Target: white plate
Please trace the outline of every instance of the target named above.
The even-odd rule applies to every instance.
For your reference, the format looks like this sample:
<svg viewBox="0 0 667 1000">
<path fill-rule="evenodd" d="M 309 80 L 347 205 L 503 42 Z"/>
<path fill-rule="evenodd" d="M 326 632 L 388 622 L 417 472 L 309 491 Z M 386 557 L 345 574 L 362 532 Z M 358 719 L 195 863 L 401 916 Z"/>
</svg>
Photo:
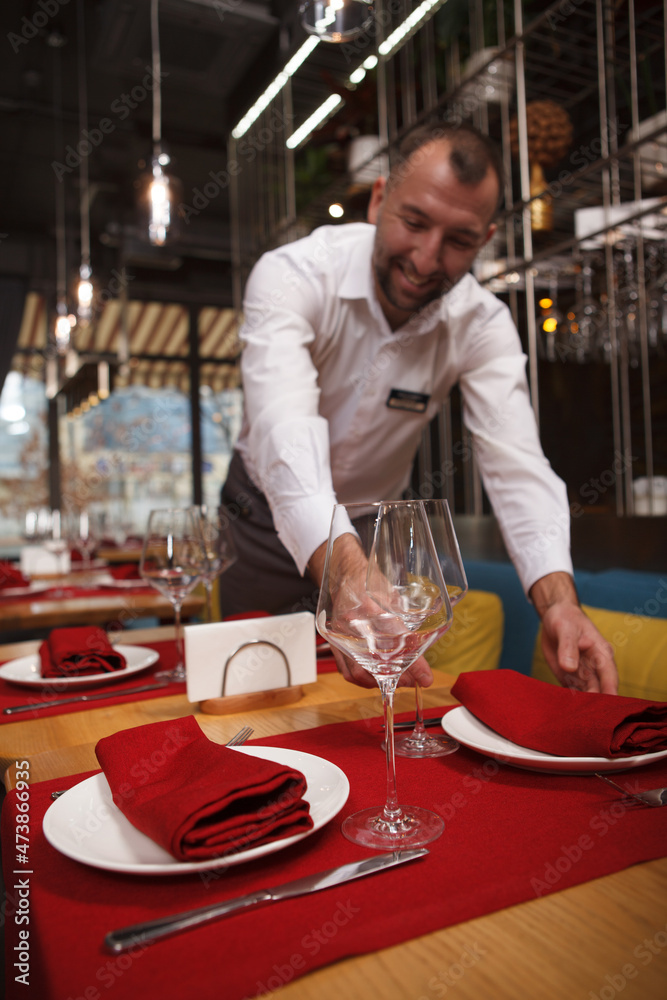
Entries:
<svg viewBox="0 0 667 1000">
<path fill-rule="evenodd" d="M 11 660 L 0 667 L 0 679 L 27 686 L 51 687 L 63 685 L 68 687 L 95 685 L 123 680 L 155 663 L 159 657 L 158 652 L 147 647 L 124 645 L 114 645 L 113 649 L 124 656 L 127 664 L 124 669 L 106 673 L 81 676 L 46 678 L 41 676 L 40 658 L 38 653 Z"/>
<path fill-rule="evenodd" d="M 302 833 L 232 854 L 197 862 L 181 862 L 133 826 L 113 803 L 107 780 L 103 773 L 96 774 L 68 790 L 51 805 L 44 816 L 43 831 L 48 842 L 61 853 L 79 862 L 107 870 L 144 875 L 174 875 L 240 864 L 286 848 L 321 828 L 337 814 L 346 802 L 349 794 L 349 782 L 343 771 L 331 762 L 311 754 L 288 749 L 267 747 L 237 747 L 239 752 L 298 769 L 304 774 L 307 784 L 305 798 L 309 802 L 313 828 Z"/>
<path fill-rule="evenodd" d="M 622 758 L 588 757 L 562 757 L 548 754 L 522 747 L 506 739 L 485 725 L 464 707 L 458 707 L 443 715 L 442 726 L 445 732 L 466 746 L 506 763 L 524 769 L 557 773 L 591 773 L 597 771 L 623 771 L 664 759 L 667 755 L 667 750 Z"/>
</svg>

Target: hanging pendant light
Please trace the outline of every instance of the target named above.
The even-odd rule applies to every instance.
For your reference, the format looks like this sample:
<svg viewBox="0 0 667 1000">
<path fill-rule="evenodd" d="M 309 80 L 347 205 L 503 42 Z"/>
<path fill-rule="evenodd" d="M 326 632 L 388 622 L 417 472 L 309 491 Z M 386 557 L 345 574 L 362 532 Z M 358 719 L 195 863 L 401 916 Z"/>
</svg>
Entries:
<svg viewBox="0 0 667 1000">
<path fill-rule="evenodd" d="M 67 303 L 66 221 L 64 177 L 55 177 L 55 224 L 56 246 L 56 313 L 54 336 L 57 354 L 62 356 L 66 355 L 70 347 L 72 325 L 69 319 L 69 311 Z M 46 41 L 53 51 L 54 82 L 53 91 L 54 135 L 56 159 L 60 156 L 63 143 L 62 74 L 61 48 L 65 43 L 64 37 L 56 32 L 52 32 Z"/>
<path fill-rule="evenodd" d="M 152 73 L 154 82 L 153 95 L 153 154 L 151 166 L 152 175 L 148 189 L 148 210 L 149 214 L 148 237 L 151 244 L 155 246 L 164 246 L 173 225 L 172 206 L 173 193 L 169 177 L 164 168 L 170 163 L 170 158 L 162 146 L 161 57 L 159 33 L 158 0 L 151 0 Z"/>
<path fill-rule="evenodd" d="M 370 28 L 374 17 L 373 3 L 366 0 L 309 0 L 300 8 L 301 22 L 306 31 L 317 36 L 320 40 L 336 43 L 346 42 L 356 38 Z"/>
<path fill-rule="evenodd" d="M 93 313 L 93 294 L 90 239 L 90 197 L 88 163 L 88 156 L 81 156 L 79 168 L 80 172 L 80 223 L 81 257 L 77 290 L 77 317 L 80 324 L 85 327 L 90 323 Z M 77 65 L 79 117 L 80 134 L 85 135 L 88 124 L 86 66 L 85 17 L 84 0 L 78 0 L 77 11 L 78 54 Z"/>
</svg>

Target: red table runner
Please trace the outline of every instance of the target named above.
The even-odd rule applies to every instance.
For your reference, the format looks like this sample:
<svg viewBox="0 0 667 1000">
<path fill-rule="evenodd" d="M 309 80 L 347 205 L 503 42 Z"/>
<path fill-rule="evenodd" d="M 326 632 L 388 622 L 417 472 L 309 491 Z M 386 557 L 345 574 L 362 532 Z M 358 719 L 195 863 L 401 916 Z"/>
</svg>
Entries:
<svg viewBox="0 0 667 1000">
<path fill-rule="evenodd" d="M 108 596 L 112 593 L 124 596 L 131 596 L 135 594 L 156 593 L 155 589 L 138 579 L 136 585 L 128 586 L 119 587 L 112 584 L 87 586 L 71 584 L 49 586 L 42 590 L 27 591 L 23 594 L 5 595 L 0 590 L 0 602 L 6 605 L 14 603 L 34 603 L 51 600 Z"/>
<path fill-rule="evenodd" d="M 99 1000 L 112 987 L 115 1000 L 140 1000 L 154 996 L 166 1000 L 237 1000 L 279 987 L 292 979 L 344 957 L 375 950 L 667 854 L 667 811 L 632 805 L 594 776 L 542 774 L 510 768 L 464 748 L 445 758 L 397 761 L 400 799 L 432 808 L 445 818 L 445 834 L 429 846 L 430 855 L 404 866 L 314 894 L 236 914 L 213 924 L 119 956 L 107 955 L 101 945 L 106 932 L 138 921 L 236 896 L 368 856 L 369 852 L 346 841 L 340 832 L 341 820 L 352 811 L 382 801 L 385 789 L 380 720 L 375 718 L 256 740 L 254 745 L 291 747 L 325 757 L 340 766 L 350 778 L 351 797 L 337 818 L 300 843 L 245 865 L 176 877 L 136 877 L 89 868 L 63 857 L 46 843 L 40 826 L 53 789 L 69 787 L 85 776 L 40 783 L 30 789 L 30 838 L 26 865 L 16 860 L 17 792 L 8 794 L 3 813 L 2 838 L 7 904 L 7 997 Z M 615 776 L 631 789 L 667 784 L 667 761 Z M 18 951 L 18 932 L 27 928 L 29 934 Z M 18 922 L 29 904 L 29 926 Z M 22 954 L 28 977 L 19 982 Z"/>
<path fill-rule="evenodd" d="M 84 686 L 61 683 L 57 680 L 47 681 L 44 687 L 18 685 L 0 678 L 0 725 L 21 720 L 38 718 L 111 705 L 127 701 L 185 693 L 185 683 L 171 683 L 162 688 L 133 695 L 133 689 L 152 682 L 156 672 L 170 669 L 176 665 L 176 646 L 173 640 L 145 644 L 147 648 L 153 649 L 159 653 L 159 660 L 149 668 L 132 674 L 127 680 L 109 680 L 106 676 L 103 683 L 88 684 Z M 81 694 L 92 694 L 113 691 L 115 696 L 97 701 L 58 705 L 50 708 L 39 708 L 40 703 L 58 698 L 62 700 Z M 2 710 L 6 707 L 35 703 L 35 710 L 13 715 L 5 715 Z M 121 637 L 119 644 L 123 645 Z"/>
</svg>

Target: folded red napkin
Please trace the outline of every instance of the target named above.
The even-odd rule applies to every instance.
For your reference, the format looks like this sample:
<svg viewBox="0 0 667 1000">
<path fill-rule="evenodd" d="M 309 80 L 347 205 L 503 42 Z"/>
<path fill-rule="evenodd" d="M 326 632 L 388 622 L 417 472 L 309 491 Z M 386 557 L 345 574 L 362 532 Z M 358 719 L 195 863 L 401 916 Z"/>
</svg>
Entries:
<svg viewBox="0 0 667 1000">
<path fill-rule="evenodd" d="M 119 580 L 136 579 L 141 580 L 139 571 L 139 567 L 137 563 L 132 563 L 109 567 L 109 571 L 114 580 Z"/>
<path fill-rule="evenodd" d="M 308 803 L 302 798 L 307 788 L 304 776 L 295 769 L 224 747 L 207 739 L 192 715 L 183 718 L 141 726 L 103 738 L 97 745 L 96 753 L 110 786 L 115 804 L 131 823 L 179 860 L 192 861 L 211 859 L 307 831 L 313 826 Z"/>
<path fill-rule="evenodd" d="M 491 729 L 520 746 L 559 756 L 625 757 L 667 749 L 667 703 L 613 695 L 585 692 L 557 686 L 521 674 L 513 670 L 501 669 L 460 674 L 451 692 L 466 708 Z"/>
<path fill-rule="evenodd" d="M 40 647 L 41 677 L 52 678 L 67 676 L 83 676 L 117 671 L 126 668 L 125 657 L 113 649 L 104 630 L 95 626 L 78 627 L 54 629 Z"/>
<path fill-rule="evenodd" d="M 18 567 L 11 563 L 6 561 L 0 561 L 0 589 L 5 588 L 28 586 L 29 580 L 25 578 Z"/>
</svg>

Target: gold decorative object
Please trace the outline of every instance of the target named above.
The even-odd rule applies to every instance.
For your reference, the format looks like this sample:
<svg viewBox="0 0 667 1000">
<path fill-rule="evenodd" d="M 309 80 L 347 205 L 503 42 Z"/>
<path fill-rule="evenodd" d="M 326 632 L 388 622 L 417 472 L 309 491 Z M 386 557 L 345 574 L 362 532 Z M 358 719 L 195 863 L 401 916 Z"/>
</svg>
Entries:
<svg viewBox="0 0 667 1000">
<path fill-rule="evenodd" d="M 541 194 L 548 188 L 543 169 L 555 166 L 569 150 L 572 141 L 573 127 L 568 113 L 558 104 L 550 99 L 528 102 L 526 109 L 528 152 L 530 167 L 531 225 L 533 231 L 549 231 L 553 225 L 553 207 L 551 194 Z M 518 123 L 515 115 L 510 124 L 510 137 L 512 153 L 515 157 L 519 154 Z"/>
</svg>

